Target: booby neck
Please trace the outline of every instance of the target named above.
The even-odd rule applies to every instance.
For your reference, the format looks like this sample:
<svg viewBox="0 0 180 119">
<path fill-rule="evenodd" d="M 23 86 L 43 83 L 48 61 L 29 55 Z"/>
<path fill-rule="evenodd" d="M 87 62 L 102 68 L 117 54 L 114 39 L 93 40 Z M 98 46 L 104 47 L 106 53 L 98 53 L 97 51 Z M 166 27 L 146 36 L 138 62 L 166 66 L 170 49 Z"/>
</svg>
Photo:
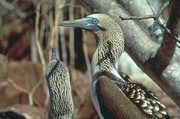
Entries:
<svg viewBox="0 0 180 119">
<path fill-rule="evenodd" d="M 97 43 L 97 47 L 93 56 L 91 64 L 91 75 L 93 76 L 99 72 L 104 71 L 105 71 L 114 75 L 117 77 L 122 79 L 119 75 L 117 71 L 118 70 L 117 63 L 118 65 L 118 61 L 121 55 L 124 50 L 124 39 L 123 34 L 121 29 L 117 23 L 108 19 L 112 19 L 110 17 L 105 20 L 106 21 L 100 20 L 103 19 L 99 17 L 104 17 L 103 15 L 101 16 L 96 17 L 99 21 L 99 25 L 102 26 L 102 30 L 96 32 L 95 34 Z M 107 23 L 107 21 L 109 22 L 111 23 Z M 91 15 L 94 16 L 96 15 Z"/>
</svg>

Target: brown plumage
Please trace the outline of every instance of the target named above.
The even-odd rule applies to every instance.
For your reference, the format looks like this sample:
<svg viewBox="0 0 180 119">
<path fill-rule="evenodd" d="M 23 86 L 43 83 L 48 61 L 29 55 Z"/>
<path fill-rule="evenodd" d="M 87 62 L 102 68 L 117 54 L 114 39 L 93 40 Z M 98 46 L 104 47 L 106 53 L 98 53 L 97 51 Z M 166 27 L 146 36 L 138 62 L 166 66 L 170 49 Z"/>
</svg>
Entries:
<svg viewBox="0 0 180 119">
<path fill-rule="evenodd" d="M 72 98 L 71 90 L 69 73 L 67 68 L 65 64 L 57 59 L 55 54 L 53 50 L 52 55 L 52 59 L 48 65 L 46 69 L 45 74 L 47 81 L 49 90 L 50 98 L 50 108 L 49 112 L 48 119 L 72 119 L 73 117 L 74 106 Z"/>
<path fill-rule="evenodd" d="M 154 119 L 168 119 L 170 118 L 168 114 L 165 109 L 165 105 L 164 105 L 160 102 L 158 97 L 155 95 L 149 90 L 141 84 L 136 83 L 126 74 L 122 72 L 120 72 L 120 74 L 123 78 L 124 80 L 126 77 L 127 82 L 122 84 L 118 82 L 115 82 L 115 83 L 123 92 L 141 111 L 145 113 L 150 117 Z"/>
</svg>

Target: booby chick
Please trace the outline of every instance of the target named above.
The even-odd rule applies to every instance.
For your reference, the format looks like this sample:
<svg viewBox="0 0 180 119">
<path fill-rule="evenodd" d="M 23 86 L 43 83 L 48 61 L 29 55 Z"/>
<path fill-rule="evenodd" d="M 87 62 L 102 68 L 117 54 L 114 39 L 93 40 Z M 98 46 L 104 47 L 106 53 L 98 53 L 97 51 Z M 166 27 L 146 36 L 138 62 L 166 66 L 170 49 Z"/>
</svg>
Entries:
<svg viewBox="0 0 180 119">
<path fill-rule="evenodd" d="M 70 82 L 70 78 L 68 70 L 65 64 L 57 59 L 57 58 L 54 51 L 52 49 L 52 59 L 49 63 L 46 69 L 45 74 L 49 90 L 50 98 L 50 108 L 49 112 L 48 119 L 73 119 L 74 117 L 74 107 L 71 90 Z"/>
<path fill-rule="evenodd" d="M 124 50 L 124 39 L 122 31 L 120 27 L 110 16 L 103 14 L 93 14 L 84 18 L 72 21 L 65 21 L 59 24 L 61 26 L 71 27 L 75 27 L 85 29 L 95 34 L 97 42 L 97 47 L 92 59 L 91 66 L 91 77 L 92 75 L 91 84 L 91 98 L 95 107 L 96 111 L 101 119 L 107 118 L 101 114 L 100 105 L 97 96 L 96 83 L 99 78 L 99 77 L 103 75 L 107 77 L 111 80 L 116 81 L 121 84 L 126 84 L 126 81 L 119 75 L 117 71 L 117 67 L 118 61 L 121 55 Z M 130 100 L 129 102 L 133 104 Z"/>
</svg>

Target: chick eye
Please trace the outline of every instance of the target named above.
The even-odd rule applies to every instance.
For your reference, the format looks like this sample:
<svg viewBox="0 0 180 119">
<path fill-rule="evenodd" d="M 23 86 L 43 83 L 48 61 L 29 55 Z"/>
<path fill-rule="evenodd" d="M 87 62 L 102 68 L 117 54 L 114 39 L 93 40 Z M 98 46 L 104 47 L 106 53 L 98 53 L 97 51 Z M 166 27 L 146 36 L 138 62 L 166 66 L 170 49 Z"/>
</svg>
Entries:
<svg viewBox="0 0 180 119">
<path fill-rule="evenodd" d="M 97 24 L 98 22 L 98 20 L 94 20 L 94 24 Z"/>
</svg>

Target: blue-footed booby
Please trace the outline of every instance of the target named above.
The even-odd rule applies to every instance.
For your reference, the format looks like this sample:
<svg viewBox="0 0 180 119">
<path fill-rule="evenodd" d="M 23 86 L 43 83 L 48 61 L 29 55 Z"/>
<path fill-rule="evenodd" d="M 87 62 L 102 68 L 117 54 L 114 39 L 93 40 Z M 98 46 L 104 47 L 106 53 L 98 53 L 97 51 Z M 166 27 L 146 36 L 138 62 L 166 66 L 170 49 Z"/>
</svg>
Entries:
<svg viewBox="0 0 180 119">
<path fill-rule="evenodd" d="M 92 59 L 91 66 L 91 77 L 92 75 L 91 84 L 91 88 L 90 92 L 92 101 L 99 116 L 102 119 L 110 118 L 107 114 L 103 114 L 109 112 L 112 114 L 112 118 L 123 118 L 123 115 L 127 115 L 129 111 L 127 107 L 124 111 L 122 105 L 129 105 L 130 107 L 134 106 L 133 110 L 130 115 L 134 119 L 133 115 L 138 111 L 141 111 L 141 115 L 145 115 L 146 118 L 150 118 L 154 116 L 160 118 L 165 116 L 163 115 L 168 115 L 166 111 L 164 111 L 164 105 L 160 105 L 158 100 L 152 103 L 148 103 L 152 100 L 146 100 L 146 98 L 143 98 L 152 94 L 147 91 L 143 91 L 147 89 L 140 86 L 137 89 L 135 83 L 135 87 L 132 82 L 128 82 L 121 77 L 118 72 L 117 65 L 119 59 L 121 55 L 124 50 L 124 39 L 122 31 L 119 25 L 109 16 L 105 14 L 93 14 L 84 18 L 76 20 L 70 21 L 64 21 L 59 24 L 61 26 L 71 27 L 75 27 L 85 29 L 93 33 L 96 37 L 97 43 L 97 47 Z M 117 100 L 115 96 L 108 95 L 108 93 L 112 94 L 116 93 L 114 91 L 118 92 L 117 97 L 121 94 L 121 95 Z M 138 104 L 132 101 L 135 101 L 141 100 L 142 98 L 143 102 L 139 102 L 139 106 L 135 105 Z M 118 112 L 114 110 L 116 106 L 121 107 Z M 112 107 L 111 102 L 116 102 L 115 107 Z M 115 90 L 111 92 L 111 89 L 115 87 L 112 86 L 118 87 Z M 123 99 L 126 99 L 127 104 L 123 104 Z M 117 116 L 116 113 L 122 114 L 122 116 Z M 106 107 L 105 111 L 102 110 Z M 111 82 L 113 84 L 110 87 Z M 105 91 L 106 88 L 109 91 Z M 134 100 L 130 99 L 134 97 Z M 147 93 L 140 93 L 145 92 Z M 119 102 L 116 101 L 119 100 Z"/>
<path fill-rule="evenodd" d="M 48 119 L 73 119 L 74 117 L 74 107 L 71 90 L 70 79 L 69 72 L 65 64 L 56 58 L 56 56 L 54 50 L 52 50 L 52 59 L 49 63 L 46 69 L 45 74 L 49 90 L 50 98 L 50 108 L 49 112 Z"/>
</svg>

